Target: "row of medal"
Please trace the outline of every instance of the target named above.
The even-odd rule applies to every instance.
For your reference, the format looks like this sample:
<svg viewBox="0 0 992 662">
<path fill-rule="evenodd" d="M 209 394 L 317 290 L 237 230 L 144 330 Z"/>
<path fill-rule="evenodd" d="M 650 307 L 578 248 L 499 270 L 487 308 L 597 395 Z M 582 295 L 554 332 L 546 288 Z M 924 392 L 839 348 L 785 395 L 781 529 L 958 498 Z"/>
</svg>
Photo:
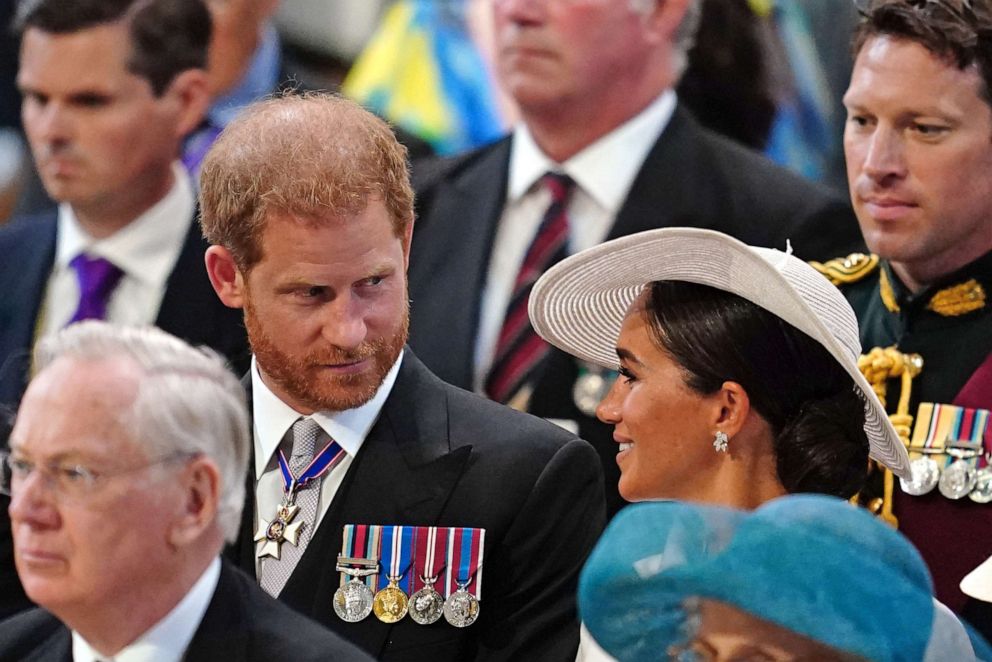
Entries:
<svg viewBox="0 0 992 662">
<path fill-rule="evenodd" d="M 477 621 L 480 611 L 483 554 L 485 530 L 476 528 L 363 525 L 348 524 L 344 527 L 342 549 L 338 557 L 336 570 L 341 573 L 341 584 L 333 596 L 333 608 L 338 617 L 347 622 L 358 622 L 373 614 L 383 623 L 397 623 L 408 615 L 418 625 L 431 625 L 443 618 L 454 627 L 466 627 Z"/>
<path fill-rule="evenodd" d="M 989 410 L 921 402 L 915 421 L 912 439 L 909 446 L 911 479 L 900 479 L 902 490 L 912 496 L 926 495 L 936 487 L 943 496 L 956 500 L 966 496 L 976 503 L 992 503 L 992 420 Z"/>
</svg>

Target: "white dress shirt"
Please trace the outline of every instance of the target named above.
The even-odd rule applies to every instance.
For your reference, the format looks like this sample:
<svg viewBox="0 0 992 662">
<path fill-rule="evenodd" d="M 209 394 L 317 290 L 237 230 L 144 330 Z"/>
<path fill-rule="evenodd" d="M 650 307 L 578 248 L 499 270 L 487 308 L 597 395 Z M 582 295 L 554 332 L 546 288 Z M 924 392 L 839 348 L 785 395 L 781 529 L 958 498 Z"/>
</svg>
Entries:
<svg viewBox="0 0 992 662">
<path fill-rule="evenodd" d="M 251 368 L 256 491 L 255 528 L 259 526 L 259 518 L 272 520 L 282 500 L 283 484 L 276 453 L 282 439 L 301 415 L 278 398 L 262 381 L 256 361 L 253 356 Z M 319 525 L 368 433 L 376 421 L 394 385 L 403 357 L 402 351 L 373 398 L 360 407 L 339 412 L 316 412 L 310 416 L 325 432 L 345 450 L 346 456 L 322 479 L 315 531 Z M 258 552 L 265 541 L 257 543 Z"/>
<path fill-rule="evenodd" d="M 186 595 L 164 618 L 133 642 L 115 655 L 109 657 L 96 652 L 79 633 L 72 631 L 72 657 L 74 662 L 181 662 L 188 647 L 205 614 L 216 589 L 220 577 L 221 562 L 219 558 L 215 558 Z"/>
<path fill-rule="evenodd" d="M 481 393 L 492 362 L 506 310 L 513 293 L 513 284 L 545 212 L 551 202 L 550 190 L 537 184 L 544 174 L 550 171 L 568 174 L 576 183 L 567 210 L 570 225 L 569 254 L 600 244 L 606 238 L 649 151 L 668 123 L 676 106 L 676 94 L 669 89 L 640 113 L 561 164 L 555 163 L 540 150 L 526 126 L 521 124 L 515 128 L 512 138 L 506 203 L 497 229 L 483 294 L 475 353 L 475 390 Z"/>
<path fill-rule="evenodd" d="M 70 205 L 63 204 L 59 206 L 55 259 L 48 281 L 40 326 L 41 336 L 52 335 L 64 327 L 73 316 L 78 306 L 80 294 L 76 273 L 69 262 L 82 252 L 107 259 L 124 272 L 108 302 L 107 317 L 110 322 L 131 325 L 152 325 L 157 318 L 169 277 L 178 259 L 194 219 L 195 201 L 191 181 L 179 161 L 173 164 L 174 183 L 169 192 L 158 202 L 129 224 L 109 237 L 102 239 L 92 238 L 81 228 Z"/>
</svg>

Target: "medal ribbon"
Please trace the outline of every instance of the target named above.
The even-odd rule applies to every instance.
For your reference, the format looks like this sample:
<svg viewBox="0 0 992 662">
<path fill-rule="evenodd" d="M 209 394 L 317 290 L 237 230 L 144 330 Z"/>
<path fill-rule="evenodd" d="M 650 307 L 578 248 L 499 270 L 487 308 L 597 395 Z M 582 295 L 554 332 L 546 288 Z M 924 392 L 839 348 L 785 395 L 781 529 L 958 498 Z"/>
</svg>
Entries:
<svg viewBox="0 0 992 662">
<path fill-rule="evenodd" d="M 952 405 L 925 403 L 921 403 L 918 414 L 918 428 L 914 431 L 913 446 L 922 446 L 928 448 L 945 448 L 947 444 L 956 441 L 983 444 L 984 452 L 979 452 L 978 457 L 960 458 L 974 465 L 985 466 L 987 462 L 984 455 L 992 451 L 991 445 L 990 410 L 966 408 Z M 958 458 L 945 453 L 945 466 L 953 462 Z"/>
<path fill-rule="evenodd" d="M 482 577 L 481 568 L 483 561 L 484 529 L 458 527 L 448 529 L 446 588 L 445 594 L 446 598 L 457 590 L 459 584 L 466 584 L 465 590 L 481 600 L 481 591 Z"/>
<path fill-rule="evenodd" d="M 374 525 L 353 525 L 349 524 L 344 526 L 341 552 L 344 557 L 359 558 L 379 560 L 379 552 L 382 526 Z M 376 591 L 377 575 L 371 575 L 362 579 L 371 590 Z M 340 586 L 344 584 L 352 578 L 341 572 Z"/>
<path fill-rule="evenodd" d="M 410 594 L 409 570 L 411 566 L 412 539 L 414 527 L 404 526 L 382 526 L 380 566 L 382 570 L 378 579 L 378 589 L 385 588 L 389 583 L 389 576 L 401 577 L 398 585 L 405 593 Z"/>
<path fill-rule="evenodd" d="M 284 491 L 287 495 L 307 486 L 309 482 L 320 477 L 330 470 L 347 453 L 337 443 L 332 440 L 317 454 L 298 476 L 293 476 L 288 463 L 281 449 L 278 455 L 278 461 L 284 484 Z"/>
<path fill-rule="evenodd" d="M 440 530 L 436 527 L 416 527 L 414 531 L 414 541 L 413 565 L 414 571 L 410 573 L 411 594 L 428 585 L 420 577 L 425 577 L 429 579 L 438 575 L 443 567 L 439 562 L 443 562 L 446 555 L 447 537 L 444 533 L 447 529 Z M 439 582 L 435 582 L 434 587 L 437 591 Z"/>
</svg>

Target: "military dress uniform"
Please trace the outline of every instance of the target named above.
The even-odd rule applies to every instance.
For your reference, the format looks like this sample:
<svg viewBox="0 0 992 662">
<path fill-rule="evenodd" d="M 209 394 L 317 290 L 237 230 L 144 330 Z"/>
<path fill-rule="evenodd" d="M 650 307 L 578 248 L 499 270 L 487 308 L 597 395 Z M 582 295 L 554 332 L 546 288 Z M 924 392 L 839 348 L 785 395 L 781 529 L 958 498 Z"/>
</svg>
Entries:
<svg viewBox="0 0 992 662">
<path fill-rule="evenodd" d="M 992 468 L 986 469 L 992 444 L 992 425 L 988 412 L 992 407 L 992 302 L 987 301 L 992 288 L 992 252 L 915 294 L 906 289 L 886 262 L 873 255 L 856 254 L 813 265 L 840 287 L 858 316 L 863 352 L 859 365 L 881 398 L 906 445 L 914 468 L 913 480 L 901 481 L 876 465 L 866 487 L 858 497 L 861 503 L 892 523 L 916 545 L 931 570 L 938 599 L 958 611 L 967 599 L 957 586 L 962 578 L 992 554 Z"/>
</svg>

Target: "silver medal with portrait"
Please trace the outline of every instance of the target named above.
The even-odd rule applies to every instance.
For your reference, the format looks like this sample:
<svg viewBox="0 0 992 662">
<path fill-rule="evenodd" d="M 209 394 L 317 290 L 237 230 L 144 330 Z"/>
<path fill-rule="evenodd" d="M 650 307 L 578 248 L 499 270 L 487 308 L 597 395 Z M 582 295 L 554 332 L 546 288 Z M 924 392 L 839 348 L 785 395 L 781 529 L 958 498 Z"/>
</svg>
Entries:
<svg viewBox="0 0 992 662">
<path fill-rule="evenodd" d="M 444 599 L 432 586 L 428 585 L 415 592 L 409 599 L 409 613 L 412 620 L 421 625 L 429 625 L 438 621 L 444 613 Z"/>
<path fill-rule="evenodd" d="M 900 478 L 900 484 L 903 492 L 915 496 L 925 495 L 933 490 L 937 485 L 940 478 L 940 470 L 936 461 L 929 457 L 925 456 L 913 460 L 910 464 L 910 479 Z"/>
<path fill-rule="evenodd" d="M 956 500 L 968 495 L 975 488 L 977 481 L 977 470 L 967 461 L 960 458 L 944 469 L 939 480 L 938 487 L 941 494 L 947 498 Z"/>
<path fill-rule="evenodd" d="M 450 595 L 444 603 L 443 612 L 446 621 L 453 626 L 461 628 L 470 626 L 477 620 L 480 610 L 480 603 L 476 597 L 460 586 L 458 590 Z"/>
</svg>

